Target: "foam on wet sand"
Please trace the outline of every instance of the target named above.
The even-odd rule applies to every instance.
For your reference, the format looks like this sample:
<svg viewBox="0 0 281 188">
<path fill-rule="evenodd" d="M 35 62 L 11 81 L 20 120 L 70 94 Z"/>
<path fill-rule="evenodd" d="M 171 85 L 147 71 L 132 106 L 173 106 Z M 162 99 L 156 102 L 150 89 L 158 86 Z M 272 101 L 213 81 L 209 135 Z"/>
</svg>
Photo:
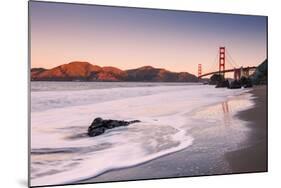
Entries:
<svg viewBox="0 0 281 188">
<path fill-rule="evenodd" d="M 85 91 L 45 91 L 32 93 L 31 144 L 32 153 L 31 158 L 31 182 L 33 186 L 40 185 L 72 183 L 91 178 L 89 182 L 102 181 L 111 181 L 137 179 L 153 178 L 158 178 L 170 176 L 187 175 L 217 173 L 208 165 L 204 166 L 196 172 L 196 168 L 189 168 L 188 173 L 184 170 L 175 170 L 169 167 L 164 174 L 157 173 L 153 170 L 144 174 L 131 173 L 131 175 L 111 175 L 109 171 L 151 162 L 155 159 L 179 151 L 186 151 L 190 152 L 185 158 L 193 158 L 194 154 L 203 155 L 200 151 L 208 152 L 211 148 L 219 148 L 222 153 L 232 150 L 248 135 L 247 123 L 236 118 L 235 114 L 239 111 L 253 107 L 251 94 L 245 92 L 249 90 L 238 90 L 216 89 L 210 86 L 194 85 L 158 86 L 153 87 L 129 87 L 102 89 L 92 89 Z M 123 127 L 110 130 L 96 138 L 90 138 L 84 135 L 89 125 L 95 117 L 101 117 L 111 119 L 129 120 L 138 119 L 142 122 Z M 216 161 L 219 152 L 209 155 L 209 161 Z M 221 164 L 225 173 L 230 169 L 227 165 Z M 181 160 L 174 161 L 174 167 L 176 167 Z M 232 137 L 227 141 L 221 141 L 227 136 Z M 229 127 L 225 127 L 227 120 Z M 227 113 L 222 112 L 228 109 Z"/>
</svg>

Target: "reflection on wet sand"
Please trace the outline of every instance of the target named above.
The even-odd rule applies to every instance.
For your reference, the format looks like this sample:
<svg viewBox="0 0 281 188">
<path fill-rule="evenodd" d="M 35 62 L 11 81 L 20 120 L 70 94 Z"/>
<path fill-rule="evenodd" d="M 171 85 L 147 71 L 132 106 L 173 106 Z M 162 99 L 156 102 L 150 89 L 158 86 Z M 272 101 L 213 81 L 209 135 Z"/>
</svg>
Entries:
<svg viewBox="0 0 281 188">
<path fill-rule="evenodd" d="M 249 98 L 251 95 L 247 93 L 241 95 L 231 98 L 230 98 L 220 103 L 213 105 L 211 105 L 202 109 L 200 109 L 193 114 L 192 115 L 193 118 L 197 119 L 202 120 L 205 122 L 211 123 L 215 123 L 217 125 L 224 126 L 228 126 L 228 127 L 236 123 L 237 119 L 235 116 L 236 113 L 242 110 L 248 109 L 248 108 L 252 107 L 253 103 Z"/>
<path fill-rule="evenodd" d="M 223 117 L 225 127 L 226 126 L 230 126 L 232 121 L 231 122 L 232 116 L 230 114 L 229 108 L 228 101 L 224 101 L 223 103 L 222 101 L 222 105 L 221 103 L 222 107 Z"/>
</svg>

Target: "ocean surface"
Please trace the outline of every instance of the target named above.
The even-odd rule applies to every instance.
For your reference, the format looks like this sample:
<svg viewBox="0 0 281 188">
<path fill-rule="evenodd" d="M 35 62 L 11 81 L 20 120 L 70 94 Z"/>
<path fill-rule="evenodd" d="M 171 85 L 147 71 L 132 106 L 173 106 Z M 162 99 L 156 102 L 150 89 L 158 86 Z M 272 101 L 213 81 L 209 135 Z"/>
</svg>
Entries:
<svg viewBox="0 0 281 188">
<path fill-rule="evenodd" d="M 240 132 L 246 130 L 245 122 L 233 117 L 238 112 L 249 108 L 254 105 L 251 94 L 247 93 L 247 89 L 232 90 L 206 85 L 182 83 L 171 83 L 95 82 L 31 82 L 31 186 L 71 183 L 96 176 L 111 170 L 137 165 L 167 154 L 186 149 L 195 142 L 193 135 L 194 129 L 200 131 L 218 124 L 227 125 L 227 121 L 234 118 L 236 124 L 242 124 L 235 127 Z M 122 127 L 108 130 L 102 135 L 95 137 L 88 137 L 86 133 L 89 126 L 96 117 L 123 120 L 138 120 L 142 122 L 133 124 L 127 127 Z M 236 137 L 230 143 L 235 145 L 241 138 Z M 224 118 L 222 122 L 222 113 Z"/>
</svg>

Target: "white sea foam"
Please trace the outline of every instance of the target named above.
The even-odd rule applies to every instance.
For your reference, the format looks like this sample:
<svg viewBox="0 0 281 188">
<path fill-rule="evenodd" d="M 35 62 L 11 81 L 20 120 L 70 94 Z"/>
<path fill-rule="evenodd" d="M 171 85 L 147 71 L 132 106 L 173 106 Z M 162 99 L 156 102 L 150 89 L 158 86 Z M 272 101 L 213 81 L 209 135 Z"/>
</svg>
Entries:
<svg viewBox="0 0 281 188">
<path fill-rule="evenodd" d="M 136 165 L 166 154 L 181 150 L 191 145 L 194 139 L 188 131 L 192 126 L 191 116 L 198 117 L 205 117 L 206 113 L 192 113 L 198 109 L 213 104 L 224 101 L 231 97 L 245 92 L 247 90 L 238 90 L 216 89 L 211 86 L 193 85 L 187 86 L 126 87 L 119 88 L 97 89 L 78 91 L 60 91 L 32 92 L 31 141 L 32 154 L 31 175 L 32 177 L 31 182 L 32 186 L 41 185 L 71 183 L 80 180 L 96 176 L 108 170 Z M 97 137 L 89 138 L 85 134 L 89 125 L 95 117 L 126 120 L 139 119 L 142 123 L 136 123 L 129 126 L 109 130 L 104 134 Z M 241 108 L 249 107 L 250 104 L 244 104 Z"/>
</svg>

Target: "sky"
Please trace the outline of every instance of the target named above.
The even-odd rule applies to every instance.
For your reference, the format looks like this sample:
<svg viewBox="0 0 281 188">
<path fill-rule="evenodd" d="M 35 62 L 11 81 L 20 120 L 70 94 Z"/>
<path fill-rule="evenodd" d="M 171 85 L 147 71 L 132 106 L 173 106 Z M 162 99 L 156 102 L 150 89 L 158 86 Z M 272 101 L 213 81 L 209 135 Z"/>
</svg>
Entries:
<svg viewBox="0 0 281 188">
<path fill-rule="evenodd" d="M 125 70 L 148 65 L 177 72 L 188 72 L 197 75 L 198 63 L 202 64 L 203 73 L 218 69 L 218 51 L 220 46 L 225 46 L 227 51 L 231 55 L 226 58 L 226 69 L 234 64 L 241 66 L 254 66 L 260 64 L 267 56 L 267 18 L 263 16 L 251 16 L 227 14 L 217 14 L 183 11 L 178 11 L 154 9 L 144 9 L 88 5 L 38 2 L 30 1 L 30 33 L 31 67 L 51 68 L 74 61 L 86 61 L 99 66 L 113 66 Z"/>
</svg>

